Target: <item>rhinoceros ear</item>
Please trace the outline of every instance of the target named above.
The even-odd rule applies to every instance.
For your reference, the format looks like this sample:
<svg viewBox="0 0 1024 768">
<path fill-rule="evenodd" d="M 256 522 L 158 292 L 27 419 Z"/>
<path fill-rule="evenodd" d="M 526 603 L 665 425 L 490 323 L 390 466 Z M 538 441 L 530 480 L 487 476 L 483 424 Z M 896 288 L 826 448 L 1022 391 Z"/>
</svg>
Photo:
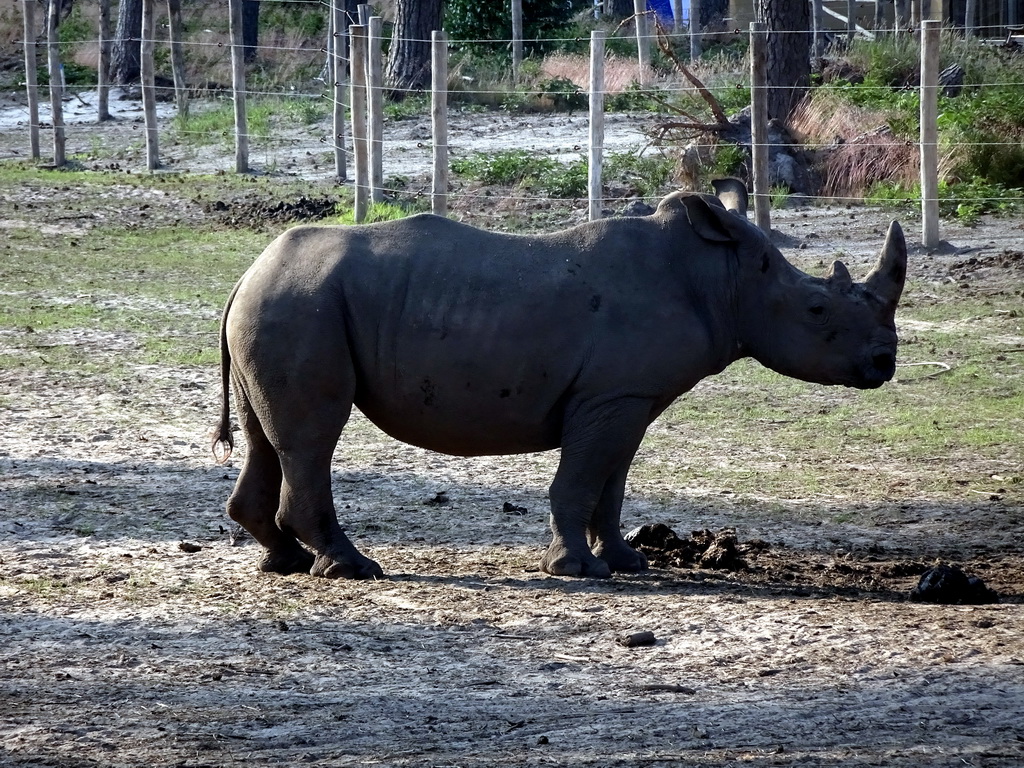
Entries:
<svg viewBox="0 0 1024 768">
<path fill-rule="evenodd" d="M 907 259 L 907 249 L 903 232 L 897 221 L 892 221 L 884 244 L 874 267 L 865 280 L 865 286 L 868 291 L 888 306 L 895 308 L 902 293 L 906 277 Z"/>
<path fill-rule="evenodd" d="M 717 196 L 727 209 L 745 218 L 747 217 L 749 198 L 746 186 L 742 180 L 732 177 L 713 179 L 711 183 Z"/>
<path fill-rule="evenodd" d="M 841 291 L 845 291 L 852 287 L 853 283 L 852 277 L 844 263 L 840 261 L 834 261 L 829 272 L 826 276 L 826 279 L 831 286 Z"/>
<path fill-rule="evenodd" d="M 695 194 L 679 198 L 686 212 L 689 221 L 694 230 L 703 239 L 714 242 L 733 242 L 741 238 L 744 221 L 727 210 L 720 201 L 713 197 Z"/>
</svg>

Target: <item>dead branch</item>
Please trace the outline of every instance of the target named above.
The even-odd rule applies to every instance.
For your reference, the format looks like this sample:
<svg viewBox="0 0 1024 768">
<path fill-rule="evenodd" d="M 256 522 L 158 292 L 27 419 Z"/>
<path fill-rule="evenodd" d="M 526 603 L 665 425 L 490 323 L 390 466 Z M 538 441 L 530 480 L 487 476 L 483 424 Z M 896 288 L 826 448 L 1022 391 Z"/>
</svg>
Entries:
<svg viewBox="0 0 1024 768">
<path fill-rule="evenodd" d="M 695 74 L 681 62 L 672 49 L 665 29 L 661 23 L 655 20 L 658 43 L 659 48 L 674 64 L 677 68 L 698 92 L 708 105 L 719 126 L 723 126 L 728 123 L 728 118 L 718 100 Z"/>
</svg>

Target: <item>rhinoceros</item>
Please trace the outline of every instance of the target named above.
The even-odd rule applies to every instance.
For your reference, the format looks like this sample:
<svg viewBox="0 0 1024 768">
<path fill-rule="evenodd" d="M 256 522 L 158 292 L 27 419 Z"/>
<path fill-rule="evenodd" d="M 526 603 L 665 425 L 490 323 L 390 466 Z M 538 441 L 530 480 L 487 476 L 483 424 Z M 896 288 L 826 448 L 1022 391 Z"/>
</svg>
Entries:
<svg viewBox="0 0 1024 768">
<path fill-rule="evenodd" d="M 331 491 L 331 458 L 354 405 L 388 435 L 410 444 L 456 456 L 495 455 L 562 449 L 550 492 L 552 540 L 541 560 L 542 570 L 555 575 L 597 577 L 645 569 L 648 563 L 620 534 L 620 514 L 628 470 L 648 426 L 680 395 L 740 358 L 751 357 L 779 373 L 811 382 L 877 388 L 895 374 L 897 341 L 894 317 L 906 274 L 906 245 L 898 222 L 892 222 L 876 264 L 862 284 L 837 260 L 825 278 L 812 277 L 791 265 L 760 230 L 710 195 L 675 192 L 662 200 L 653 216 L 593 221 L 547 235 L 496 234 L 427 213 L 392 222 L 355 226 L 296 226 L 274 240 L 241 278 L 227 301 L 221 324 L 222 410 L 213 445 L 223 461 L 233 448 L 229 403 L 231 386 L 248 449 L 226 511 L 263 546 L 262 571 L 353 578 L 383 577 L 382 567 L 356 550 L 339 525 Z"/>
</svg>

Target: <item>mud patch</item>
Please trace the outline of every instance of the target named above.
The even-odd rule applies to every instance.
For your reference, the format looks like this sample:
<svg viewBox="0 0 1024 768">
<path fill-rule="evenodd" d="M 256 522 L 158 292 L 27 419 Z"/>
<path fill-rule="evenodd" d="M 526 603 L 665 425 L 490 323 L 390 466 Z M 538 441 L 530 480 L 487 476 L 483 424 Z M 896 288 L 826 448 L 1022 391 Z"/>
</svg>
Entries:
<svg viewBox="0 0 1024 768">
<path fill-rule="evenodd" d="M 279 228 L 281 225 L 298 222 L 318 221 L 338 213 L 339 199 L 333 196 L 313 197 L 299 197 L 295 199 L 273 201 L 254 196 L 231 200 L 198 201 L 207 215 L 224 225 L 234 228 L 260 230 Z"/>
<path fill-rule="evenodd" d="M 1024 252 L 1007 248 L 996 254 L 973 257 L 954 263 L 949 269 L 949 274 L 956 276 L 965 276 L 986 268 L 994 268 L 1020 271 L 1024 271 Z"/>
</svg>

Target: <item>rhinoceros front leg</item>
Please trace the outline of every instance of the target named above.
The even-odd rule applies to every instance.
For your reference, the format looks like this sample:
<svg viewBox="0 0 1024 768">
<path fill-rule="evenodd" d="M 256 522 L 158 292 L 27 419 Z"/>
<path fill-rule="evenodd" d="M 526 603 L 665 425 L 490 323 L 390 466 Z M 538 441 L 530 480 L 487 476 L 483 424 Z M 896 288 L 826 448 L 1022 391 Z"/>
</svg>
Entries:
<svg viewBox="0 0 1024 768">
<path fill-rule="evenodd" d="M 628 544 L 622 536 L 620 519 L 627 475 L 635 452 L 615 470 L 608 480 L 592 517 L 589 531 L 593 553 L 607 564 L 613 572 L 635 572 L 648 569 L 647 558 Z"/>
<path fill-rule="evenodd" d="M 608 578 L 613 570 L 638 570 L 629 567 L 624 553 L 615 546 L 615 537 L 610 532 L 612 525 L 617 529 L 626 473 L 650 420 L 651 405 L 645 399 L 621 398 L 597 404 L 584 403 L 575 408 L 570 405 L 562 439 L 562 452 L 558 470 L 550 489 L 552 541 L 541 562 L 542 570 L 555 575 L 583 576 Z M 610 556 L 611 563 L 591 551 L 587 532 L 593 532 L 598 540 L 598 552 Z"/>
</svg>

